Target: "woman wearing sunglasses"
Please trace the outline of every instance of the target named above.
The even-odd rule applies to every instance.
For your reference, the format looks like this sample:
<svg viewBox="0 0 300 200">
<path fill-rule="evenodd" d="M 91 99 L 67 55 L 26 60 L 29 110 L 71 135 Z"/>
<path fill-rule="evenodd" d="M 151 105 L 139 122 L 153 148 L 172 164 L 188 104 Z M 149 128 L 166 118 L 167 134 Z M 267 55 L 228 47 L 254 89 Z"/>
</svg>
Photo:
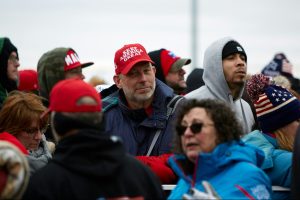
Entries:
<svg viewBox="0 0 300 200">
<path fill-rule="evenodd" d="M 225 104 L 217 100 L 196 100 L 192 99 L 183 103 L 178 113 L 176 124 L 175 153 L 169 160 L 170 165 L 179 178 L 178 184 L 170 194 L 169 199 L 180 199 L 184 196 L 185 198 L 212 199 L 218 198 L 225 199 L 270 199 L 271 187 L 270 180 L 263 171 L 256 166 L 262 163 L 263 159 L 263 152 L 254 147 L 246 145 L 239 140 L 243 132 L 241 126 L 238 122 L 232 110 Z"/>
<path fill-rule="evenodd" d="M 46 108 L 43 105 L 40 97 L 32 93 L 25 93 L 18 91 L 12 91 L 8 96 L 4 102 L 3 106 L 0 112 L 0 136 L 1 140 L 5 140 L 8 134 L 12 135 L 20 141 L 27 150 L 29 155 L 27 157 L 29 162 L 31 174 L 48 163 L 49 159 L 52 158 L 51 154 L 54 150 L 55 145 L 51 142 L 47 142 L 44 134 L 47 128 L 48 124 L 48 116 L 40 118 L 41 114 L 45 112 Z"/>
</svg>

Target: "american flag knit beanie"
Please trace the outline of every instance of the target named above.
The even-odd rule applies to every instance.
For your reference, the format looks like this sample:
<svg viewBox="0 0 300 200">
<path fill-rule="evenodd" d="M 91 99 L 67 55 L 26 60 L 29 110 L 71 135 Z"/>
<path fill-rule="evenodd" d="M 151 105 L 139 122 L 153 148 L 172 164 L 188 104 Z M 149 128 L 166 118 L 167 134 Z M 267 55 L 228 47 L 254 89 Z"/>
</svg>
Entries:
<svg viewBox="0 0 300 200">
<path fill-rule="evenodd" d="M 257 117 L 259 124 L 261 128 L 264 133 L 271 133 L 276 130 L 287 125 L 292 122 L 296 120 L 300 119 L 300 101 L 294 96 L 286 89 L 278 85 L 274 85 L 268 76 L 264 76 L 263 74 L 257 74 L 252 76 L 248 82 L 247 81 L 246 89 L 255 107 Z"/>
</svg>

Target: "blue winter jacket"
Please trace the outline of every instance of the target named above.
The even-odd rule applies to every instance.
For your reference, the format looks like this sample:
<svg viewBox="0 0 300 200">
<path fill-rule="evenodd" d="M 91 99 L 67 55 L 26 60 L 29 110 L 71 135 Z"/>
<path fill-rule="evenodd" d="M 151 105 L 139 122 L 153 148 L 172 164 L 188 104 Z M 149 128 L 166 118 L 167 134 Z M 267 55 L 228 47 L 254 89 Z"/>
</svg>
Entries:
<svg viewBox="0 0 300 200">
<path fill-rule="evenodd" d="M 174 112 L 167 121 L 167 105 L 169 102 L 175 95 L 172 89 L 156 78 L 156 88 L 154 94 L 154 100 L 152 104 L 153 113 L 148 117 L 144 109 L 133 110 L 128 108 L 123 92 L 119 90 L 115 92 L 103 99 L 103 104 L 105 127 L 106 131 L 114 135 L 120 136 L 128 153 L 135 156 L 138 155 L 146 155 L 156 131 L 161 130 L 159 137 L 150 155 L 155 156 L 170 152 L 170 149 L 172 141 L 173 126 L 171 122 L 174 122 Z"/>
<path fill-rule="evenodd" d="M 265 159 L 261 167 L 267 174 L 271 180 L 272 185 L 280 186 L 289 188 L 291 186 L 292 156 L 292 152 L 280 149 L 275 138 L 273 138 L 257 130 L 244 136 L 242 139 L 245 143 L 253 145 L 259 148 L 263 151 L 265 155 Z M 289 199 L 289 193 L 287 192 L 282 193 L 274 193 L 273 199 Z"/>
<path fill-rule="evenodd" d="M 247 145 L 240 141 L 233 141 L 231 142 L 219 144 L 211 153 L 200 153 L 195 165 L 194 166 L 194 173 L 188 173 L 184 169 L 186 168 L 181 164 L 188 161 L 184 155 L 175 155 L 169 158 L 169 164 L 180 179 L 176 186 L 172 191 L 168 199 L 182 199 L 182 195 L 189 192 L 188 191 L 193 187 L 203 192 L 205 192 L 201 182 L 204 180 L 208 181 L 214 188 L 222 200 L 223 199 L 270 199 L 272 194 L 271 182 L 267 176 L 257 165 L 261 164 L 264 158 L 262 151 L 252 146 Z"/>
</svg>

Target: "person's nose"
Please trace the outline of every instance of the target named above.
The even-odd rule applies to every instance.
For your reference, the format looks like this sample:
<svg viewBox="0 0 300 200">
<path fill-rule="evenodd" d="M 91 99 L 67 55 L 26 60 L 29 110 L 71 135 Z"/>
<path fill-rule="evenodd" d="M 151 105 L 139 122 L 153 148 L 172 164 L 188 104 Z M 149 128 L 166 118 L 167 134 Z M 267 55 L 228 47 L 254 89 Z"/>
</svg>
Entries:
<svg viewBox="0 0 300 200">
<path fill-rule="evenodd" d="M 86 77 L 82 74 L 81 73 L 80 77 L 83 81 L 85 78 Z"/>
<path fill-rule="evenodd" d="M 15 64 L 15 65 L 17 69 L 20 65 L 20 63 L 18 59 Z"/>
<path fill-rule="evenodd" d="M 190 137 L 194 135 L 191 130 L 190 127 L 187 127 L 185 131 L 184 132 L 184 136 L 186 137 Z"/>
<path fill-rule="evenodd" d="M 146 76 L 142 71 L 140 74 L 140 81 L 142 82 L 146 81 Z"/>
<path fill-rule="evenodd" d="M 179 71 L 180 76 L 181 75 L 185 75 L 186 73 L 186 71 L 185 70 L 181 68 Z"/>
<path fill-rule="evenodd" d="M 34 135 L 34 139 L 37 140 L 41 140 L 42 139 L 42 135 L 43 135 L 40 129 L 38 129 L 38 132 Z"/>
<path fill-rule="evenodd" d="M 239 56 L 237 56 L 237 64 L 241 66 L 241 65 L 244 66 L 245 66 L 246 63 L 244 59 L 243 59 Z"/>
</svg>

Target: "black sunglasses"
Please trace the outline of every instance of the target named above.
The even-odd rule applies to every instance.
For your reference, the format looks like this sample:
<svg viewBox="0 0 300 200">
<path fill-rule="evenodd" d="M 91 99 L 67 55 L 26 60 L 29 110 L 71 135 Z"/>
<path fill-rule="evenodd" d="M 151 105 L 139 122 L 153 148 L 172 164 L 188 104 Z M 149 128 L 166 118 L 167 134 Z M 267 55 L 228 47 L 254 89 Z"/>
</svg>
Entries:
<svg viewBox="0 0 300 200">
<path fill-rule="evenodd" d="M 188 127 L 189 127 L 191 131 L 193 134 L 197 134 L 201 132 L 203 126 L 213 126 L 213 124 L 196 123 L 193 123 L 193 124 L 189 126 L 177 125 L 176 128 L 177 134 L 180 136 L 182 136 Z"/>
<path fill-rule="evenodd" d="M 190 126 L 177 125 L 176 128 L 177 134 L 180 136 L 182 136 L 188 127 L 189 127 L 193 134 L 195 134 L 201 132 L 203 124 L 204 123 L 194 123 Z"/>
</svg>

